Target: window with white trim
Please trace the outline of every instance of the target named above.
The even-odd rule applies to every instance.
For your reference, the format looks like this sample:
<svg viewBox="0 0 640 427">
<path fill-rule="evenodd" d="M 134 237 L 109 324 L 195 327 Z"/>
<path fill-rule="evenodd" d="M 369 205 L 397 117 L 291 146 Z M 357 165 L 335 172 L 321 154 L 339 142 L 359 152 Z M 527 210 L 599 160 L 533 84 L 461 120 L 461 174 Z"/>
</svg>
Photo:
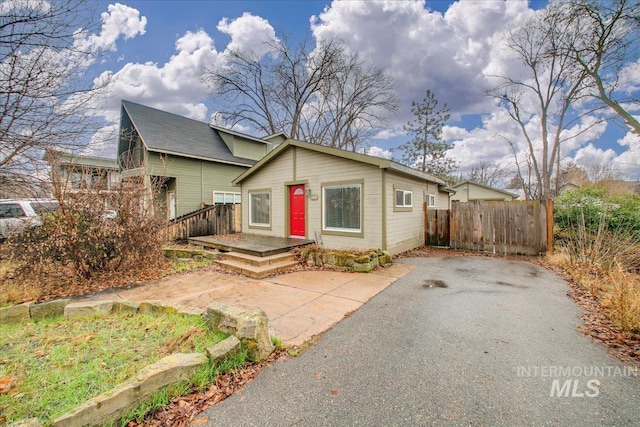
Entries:
<svg viewBox="0 0 640 427">
<path fill-rule="evenodd" d="M 430 207 L 435 207 L 436 203 L 436 199 L 435 195 L 429 194 L 425 196 L 427 200 L 427 206 Z"/>
<path fill-rule="evenodd" d="M 395 206 L 398 207 L 412 207 L 412 191 L 411 191 L 396 189 L 395 192 Z"/>
<path fill-rule="evenodd" d="M 361 232 L 362 226 L 362 184 L 348 184 L 344 185 L 338 185 L 326 186 L 322 188 L 323 206 L 323 230 L 345 232 Z"/>
<path fill-rule="evenodd" d="M 237 192 L 219 192 L 213 191 L 213 204 L 241 204 L 241 193 Z"/>
<path fill-rule="evenodd" d="M 258 192 L 249 192 L 249 225 L 253 226 L 266 227 L 270 227 L 270 192 L 256 191 Z"/>
</svg>

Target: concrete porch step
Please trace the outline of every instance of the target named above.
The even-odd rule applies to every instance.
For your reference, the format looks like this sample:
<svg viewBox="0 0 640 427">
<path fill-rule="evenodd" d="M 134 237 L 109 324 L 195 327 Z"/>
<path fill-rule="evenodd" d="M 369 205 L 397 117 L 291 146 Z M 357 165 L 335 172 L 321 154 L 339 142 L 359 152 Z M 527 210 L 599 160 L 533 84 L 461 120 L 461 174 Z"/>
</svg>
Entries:
<svg viewBox="0 0 640 427">
<path fill-rule="evenodd" d="M 216 264 L 254 279 L 261 279 L 273 274 L 283 271 L 299 264 L 295 259 L 294 255 L 290 253 L 286 253 L 274 255 L 267 257 L 260 257 L 234 252 L 229 252 L 224 254 L 224 259 L 219 259 L 213 260 Z"/>
</svg>

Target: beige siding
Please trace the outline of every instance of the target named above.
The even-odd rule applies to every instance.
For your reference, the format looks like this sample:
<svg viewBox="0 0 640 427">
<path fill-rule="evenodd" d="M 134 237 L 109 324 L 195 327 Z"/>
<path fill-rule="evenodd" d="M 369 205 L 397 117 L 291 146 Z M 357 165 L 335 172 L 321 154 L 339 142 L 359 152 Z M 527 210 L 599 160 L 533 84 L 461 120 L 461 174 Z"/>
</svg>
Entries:
<svg viewBox="0 0 640 427">
<path fill-rule="evenodd" d="M 202 204 L 213 204 L 213 191 L 238 191 L 237 187 L 232 186 L 231 181 L 247 169 L 244 167 L 211 162 L 168 155 L 161 155 L 157 153 L 148 153 L 147 174 L 153 176 L 176 177 L 176 215 L 180 216 L 198 210 Z"/>
<path fill-rule="evenodd" d="M 288 221 L 286 183 L 305 181 L 312 193 L 307 199 L 307 238 L 313 239 L 316 231 L 322 234 L 323 244 L 328 248 L 378 248 L 382 247 L 381 182 L 381 171 L 378 167 L 294 147 L 290 147 L 255 174 L 243 182 L 242 187 L 243 200 L 245 201 L 249 190 L 271 188 L 272 192 L 272 230 L 260 230 L 250 229 L 248 225 L 248 204 L 243 203 L 243 232 L 272 235 L 282 237 L 288 237 L 287 225 Z M 351 181 L 363 180 L 363 236 L 347 236 L 322 233 L 322 193 L 321 184 Z"/>
<path fill-rule="evenodd" d="M 415 180 L 407 177 L 395 175 L 391 173 L 386 173 L 386 179 L 387 205 L 386 209 L 387 223 L 387 250 L 393 254 L 396 254 L 417 247 L 424 243 L 424 235 L 423 202 L 426 189 L 426 185 L 423 181 Z M 413 206 L 410 208 L 396 208 L 395 201 L 395 189 L 408 191 L 412 191 Z"/>
<path fill-rule="evenodd" d="M 440 191 L 437 183 L 428 182 L 426 188 L 425 195 L 435 195 L 436 199 L 435 206 L 428 208 L 433 209 L 449 209 L 449 192 Z M 427 201 L 426 197 L 423 201 Z"/>
<path fill-rule="evenodd" d="M 293 151 L 290 149 L 283 153 L 261 169 L 259 173 L 250 177 L 242 183 L 242 231 L 246 233 L 258 234 L 282 237 L 286 236 L 285 227 L 285 219 L 284 215 L 285 205 L 285 189 L 284 182 L 289 182 L 293 180 Z M 271 230 L 251 228 L 248 215 L 249 209 L 249 191 L 264 189 L 271 189 L 271 195 L 270 201 L 271 205 Z"/>
<path fill-rule="evenodd" d="M 472 183 L 466 183 L 455 187 L 456 193 L 450 200 L 465 202 L 472 200 L 485 200 L 492 201 L 490 200 L 503 201 L 511 201 L 515 199 L 512 196 L 496 190 L 476 185 Z"/>
</svg>

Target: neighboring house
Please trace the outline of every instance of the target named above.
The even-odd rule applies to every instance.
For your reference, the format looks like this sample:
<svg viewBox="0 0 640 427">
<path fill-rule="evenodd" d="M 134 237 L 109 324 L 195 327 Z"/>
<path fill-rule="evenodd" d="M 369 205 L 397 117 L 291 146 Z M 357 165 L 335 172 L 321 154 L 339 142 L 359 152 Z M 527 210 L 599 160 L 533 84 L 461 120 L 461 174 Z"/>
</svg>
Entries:
<svg viewBox="0 0 640 427">
<path fill-rule="evenodd" d="M 449 202 L 449 192 L 444 181 L 390 160 L 289 139 L 280 145 L 233 181 L 242 190 L 242 232 L 273 236 L 314 239 L 318 235 L 326 248 L 380 248 L 395 254 L 424 244 L 424 200 L 433 208 L 447 209 Z"/>
<path fill-rule="evenodd" d="M 466 202 L 475 200 L 496 201 L 511 201 L 517 199 L 519 195 L 471 181 L 466 181 L 451 187 L 455 192 L 455 194 L 451 196 L 451 201 L 457 201 Z"/>
<path fill-rule="evenodd" d="M 62 193 L 72 193 L 90 189 L 91 190 L 112 191 L 120 184 L 120 174 L 118 165 L 116 159 L 93 156 L 81 155 L 60 151 L 48 150 L 45 155 L 45 159 L 49 162 L 51 169 L 51 176 L 54 187 Z"/>
<path fill-rule="evenodd" d="M 171 219 L 195 211 L 206 205 L 221 203 L 241 203 L 240 190 L 232 185 L 232 180 L 245 171 L 270 151 L 272 147 L 286 138 L 283 134 L 273 135 L 264 139 L 260 139 L 198 121 L 131 102 L 122 100 L 118 156 L 123 180 L 144 176 L 145 185 L 161 184 L 157 215 Z"/>
</svg>

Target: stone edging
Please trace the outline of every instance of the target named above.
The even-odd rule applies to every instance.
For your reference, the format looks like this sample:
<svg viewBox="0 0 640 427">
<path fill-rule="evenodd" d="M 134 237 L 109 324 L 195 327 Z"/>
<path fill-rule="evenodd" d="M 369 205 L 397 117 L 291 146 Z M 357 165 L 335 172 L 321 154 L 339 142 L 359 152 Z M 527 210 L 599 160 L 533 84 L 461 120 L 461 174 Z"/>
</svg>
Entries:
<svg viewBox="0 0 640 427">
<path fill-rule="evenodd" d="M 269 323 L 265 313 L 259 309 L 246 312 L 223 304 L 213 303 L 206 309 L 197 309 L 155 301 L 134 302 L 130 301 L 95 301 L 71 303 L 69 299 L 62 299 L 39 304 L 27 303 L 0 309 L 0 324 L 40 319 L 64 314 L 65 318 L 70 318 L 91 315 L 103 315 L 118 312 L 159 313 L 175 313 L 187 315 L 201 315 L 210 327 L 231 334 L 228 338 L 208 348 L 206 353 L 179 353 L 170 355 L 144 368 L 135 376 L 120 384 L 113 389 L 93 398 L 71 411 L 50 422 L 51 427 L 69 427 L 97 425 L 109 420 L 117 420 L 129 410 L 136 407 L 155 392 L 169 385 L 189 378 L 199 368 L 210 362 L 219 363 L 228 357 L 240 351 L 242 345 L 246 346 L 249 357 L 257 361 L 264 360 L 274 349 L 269 333 Z M 12 423 L 10 427 L 41 427 L 37 417 Z"/>
</svg>

